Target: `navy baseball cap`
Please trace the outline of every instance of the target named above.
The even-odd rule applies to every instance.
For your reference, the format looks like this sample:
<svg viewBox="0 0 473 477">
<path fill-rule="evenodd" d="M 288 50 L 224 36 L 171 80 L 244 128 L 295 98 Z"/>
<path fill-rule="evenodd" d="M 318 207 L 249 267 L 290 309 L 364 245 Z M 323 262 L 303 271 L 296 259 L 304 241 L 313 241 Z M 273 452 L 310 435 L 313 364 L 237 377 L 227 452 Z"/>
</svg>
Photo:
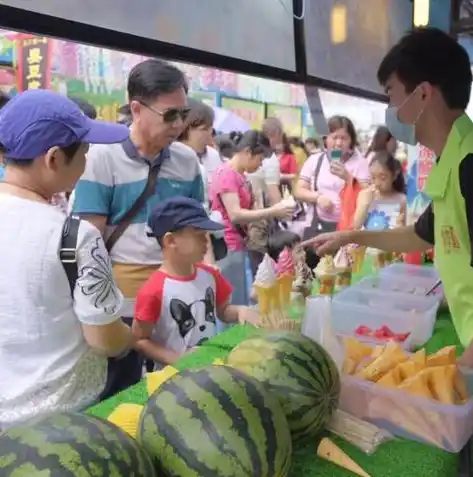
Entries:
<svg viewBox="0 0 473 477">
<path fill-rule="evenodd" d="M 201 203 L 194 199 L 183 197 L 175 197 L 164 201 L 153 208 L 148 220 L 148 225 L 152 233 L 151 235 L 159 238 L 163 237 L 166 233 L 175 231 L 187 227 L 192 227 L 207 231 L 217 231 L 225 228 L 222 224 L 212 221 L 207 214 Z"/>
<path fill-rule="evenodd" d="M 123 142 L 129 135 L 129 129 L 125 126 L 89 119 L 73 101 L 68 98 L 48 90 L 28 90 L 12 98 L 0 111 L 0 143 L 4 146 L 6 158 L 30 160 L 45 154 L 53 146 L 66 147 L 76 143 L 109 144 Z"/>
</svg>

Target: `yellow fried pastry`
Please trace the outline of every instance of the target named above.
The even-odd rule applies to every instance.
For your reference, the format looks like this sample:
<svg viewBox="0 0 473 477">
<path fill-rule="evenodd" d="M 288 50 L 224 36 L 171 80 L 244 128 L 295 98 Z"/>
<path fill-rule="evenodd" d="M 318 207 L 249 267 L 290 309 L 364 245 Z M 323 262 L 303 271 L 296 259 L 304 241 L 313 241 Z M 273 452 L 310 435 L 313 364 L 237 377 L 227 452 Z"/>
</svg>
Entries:
<svg viewBox="0 0 473 477">
<path fill-rule="evenodd" d="M 370 356 L 372 352 L 372 348 L 366 345 L 361 343 L 355 338 L 351 337 L 344 338 L 345 353 L 347 358 L 351 358 L 357 362 L 359 362 L 363 359 Z"/>
<path fill-rule="evenodd" d="M 455 395 L 453 383 L 453 375 L 455 370 L 450 367 L 456 368 L 455 364 L 448 366 L 438 366 L 430 368 L 426 368 L 418 374 L 424 377 L 431 392 L 433 398 L 438 401 L 445 404 L 455 404 Z"/>
<path fill-rule="evenodd" d="M 397 388 L 413 395 L 424 397 L 430 399 L 433 397 L 428 385 L 425 374 L 424 375 L 422 372 L 415 376 L 414 376 L 403 382 Z"/>
<path fill-rule="evenodd" d="M 399 368 L 397 365 L 394 369 L 385 374 L 382 378 L 378 380 L 377 384 L 381 386 L 392 388 L 396 388 L 397 387 L 401 384 L 402 380 Z"/>
<path fill-rule="evenodd" d="M 456 363 L 457 358 L 456 347 L 454 346 L 446 346 L 440 350 L 436 353 L 427 357 L 427 366 L 431 367 L 436 366 L 447 366 Z"/>
<path fill-rule="evenodd" d="M 364 379 L 376 382 L 383 376 L 394 368 L 400 363 L 406 361 L 408 358 L 403 349 L 399 345 L 398 343 L 390 342 L 384 348 L 379 357 L 375 359 L 372 363 L 357 372 L 357 376 Z"/>
<path fill-rule="evenodd" d="M 342 369 L 342 373 L 345 374 L 350 375 L 354 374 L 357 368 L 358 364 L 354 359 L 350 358 L 346 358 L 344 361 Z"/>
</svg>

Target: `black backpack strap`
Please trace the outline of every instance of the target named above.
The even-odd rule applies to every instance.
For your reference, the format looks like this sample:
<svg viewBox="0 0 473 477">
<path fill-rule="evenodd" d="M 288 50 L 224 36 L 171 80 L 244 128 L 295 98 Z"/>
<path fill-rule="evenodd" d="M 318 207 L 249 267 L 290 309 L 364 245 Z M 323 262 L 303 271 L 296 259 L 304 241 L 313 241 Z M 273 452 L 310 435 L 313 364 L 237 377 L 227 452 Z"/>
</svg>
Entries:
<svg viewBox="0 0 473 477">
<path fill-rule="evenodd" d="M 75 286 L 78 276 L 77 253 L 77 244 L 80 219 L 74 216 L 68 216 L 64 224 L 62 232 L 61 247 L 59 253 L 59 257 L 66 273 L 70 288 L 71 294 L 73 297 Z"/>
</svg>

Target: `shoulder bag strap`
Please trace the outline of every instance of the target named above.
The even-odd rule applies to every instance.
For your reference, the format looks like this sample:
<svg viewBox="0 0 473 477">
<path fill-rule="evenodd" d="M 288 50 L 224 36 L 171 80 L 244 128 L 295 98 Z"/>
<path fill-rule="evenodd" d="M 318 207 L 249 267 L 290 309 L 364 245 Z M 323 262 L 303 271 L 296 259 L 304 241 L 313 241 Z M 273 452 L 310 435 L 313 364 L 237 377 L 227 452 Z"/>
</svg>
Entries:
<svg viewBox="0 0 473 477">
<path fill-rule="evenodd" d="M 61 247 L 59 253 L 59 257 L 66 273 L 70 288 L 71 296 L 73 296 L 76 282 L 78 277 L 77 254 L 77 244 L 80 219 L 74 216 L 68 216 L 63 226 L 61 241 Z"/>
<path fill-rule="evenodd" d="M 145 205 L 148 199 L 153 195 L 157 181 L 157 177 L 162 166 L 163 160 L 154 165 L 150 165 L 147 182 L 143 191 L 129 210 L 123 216 L 106 242 L 106 248 L 109 253 L 131 223 L 132 221 Z"/>
<path fill-rule="evenodd" d="M 314 174 L 314 191 L 317 191 L 317 184 L 318 178 L 320 173 L 324 158 L 326 157 L 326 153 L 324 152 L 322 153 L 321 153 L 318 159 Z"/>
</svg>

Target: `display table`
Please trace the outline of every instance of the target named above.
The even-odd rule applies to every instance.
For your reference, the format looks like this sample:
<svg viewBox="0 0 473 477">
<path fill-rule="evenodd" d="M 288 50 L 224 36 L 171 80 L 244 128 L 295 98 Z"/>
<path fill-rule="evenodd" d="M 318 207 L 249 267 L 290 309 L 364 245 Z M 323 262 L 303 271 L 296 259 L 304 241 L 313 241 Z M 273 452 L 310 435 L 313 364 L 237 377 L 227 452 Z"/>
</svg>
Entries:
<svg viewBox="0 0 473 477">
<path fill-rule="evenodd" d="M 418 477 L 422 476 L 437 477 L 458 477 L 459 455 L 447 453 L 433 447 L 427 446 L 410 441 L 398 440 L 384 444 L 371 456 L 367 456 L 351 445 L 336 438 L 337 443 L 367 471 L 373 477 Z M 181 370 L 210 364 L 217 358 L 224 358 L 232 348 L 246 338 L 261 331 L 245 326 L 235 326 L 209 341 L 198 350 L 176 362 L 176 367 Z M 291 476 L 296 477 L 348 477 L 352 474 L 323 461 L 316 456 L 315 443 L 310 443 L 306 446 L 295 450 L 293 460 Z M 90 414 L 105 418 L 120 404 L 125 403 L 144 404 L 148 398 L 145 384 L 143 380 L 135 386 L 104 402 L 97 405 L 89 410 Z M 449 315 L 445 313 L 438 317 L 434 336 L 428 344 L 428 350 L 436 350 L 447 344 L 458 343 Z"/>
<path fill-rule="evenodd" d="M 353 446 L 335 437 L 336 442 L 373 477 L 457 477 L 461 455 L 447 453 L 439 449 L 410 441 L 397 439 L 381 446 L 372 456 L 368 456 Z M 246 338 L 262 332 L 254 328 L 246 326 L 234 326 L 209 341 L 196 351 L 184 357 L 174 365 L 180 370 L 211 364 L 217 358 L 224 359 L 230 350 Z M 294 450 L 293 462 L 290 477 L 348 477 L 354 475 L 316 457 L 316 441 Z M 122 403 L 145 404 L 148 398 L 145 382 L 141 383 L 90 409 L 89 413 L 106 419 L 114 409 Z M 441 312 L 438 317 L 433 336 L 426 346 L 428 352 L 433 352 L 447 345 L 457 344 L 461 353 L 458 340 L 448 312 Z M 372 273 L 370 268 L 365 268 L 356 278 Z"/>
</svg>

